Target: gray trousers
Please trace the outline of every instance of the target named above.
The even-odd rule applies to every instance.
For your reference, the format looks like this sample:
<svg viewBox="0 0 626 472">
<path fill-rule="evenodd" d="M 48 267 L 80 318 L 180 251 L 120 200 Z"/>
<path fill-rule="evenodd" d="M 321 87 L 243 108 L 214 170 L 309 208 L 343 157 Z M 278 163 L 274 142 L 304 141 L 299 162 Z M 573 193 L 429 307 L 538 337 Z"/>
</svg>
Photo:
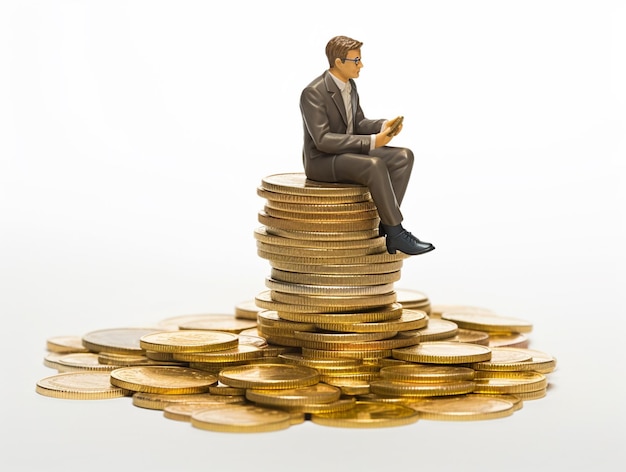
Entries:
<svg viewBox="0 0 626 472">
<path fill-rule="evenodd" d="M 307 178 L 319 181 L 353 183 L 367 186 L 378 211 L 382 224 L 394 226 L 400 224 L 403 219 L 400 209 L 410 178 L 415 156 L 410 149 L 404 148 L 384 146 L 371 151 L 369 155 L 350 153 L 341 154 L 326 158 L 318 158 L 311 162 L 307 170 Z"/>
</svg>

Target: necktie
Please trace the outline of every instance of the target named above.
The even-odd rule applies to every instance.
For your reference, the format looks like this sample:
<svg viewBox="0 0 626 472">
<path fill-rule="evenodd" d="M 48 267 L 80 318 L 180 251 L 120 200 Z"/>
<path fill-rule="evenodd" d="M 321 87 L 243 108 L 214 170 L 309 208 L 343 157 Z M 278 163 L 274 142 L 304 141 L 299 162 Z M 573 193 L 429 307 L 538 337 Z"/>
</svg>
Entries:
<svg viewBox="0 0 626 472">
<path fill-rule="evenodd" d="M 347 131 L 348 135 L 353 133 L 353 118 L 351 102 L 351 86 L 349 82 L 347 82 L 342 92 L 345 107 L 348 121 Z"/>
</svg>

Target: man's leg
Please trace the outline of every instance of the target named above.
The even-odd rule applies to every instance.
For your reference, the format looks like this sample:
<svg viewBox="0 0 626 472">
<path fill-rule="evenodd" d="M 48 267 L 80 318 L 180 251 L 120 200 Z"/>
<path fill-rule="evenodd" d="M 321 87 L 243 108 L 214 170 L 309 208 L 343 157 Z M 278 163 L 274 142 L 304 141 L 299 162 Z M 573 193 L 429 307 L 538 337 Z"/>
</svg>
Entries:
<svg viewBox="0 0 626 472">
<path fill-rule="evenodd" d="M 377 156 L 348 153 L 334 156 L 334 173 L 336 180 L 340 182 L 355 183 L 368 187 L 378 211 L 381 220 L 384 224 L 397 225 L 401 223 L 403 218 L 401 213 L 396 195 L 396 189 L 392 180 L 386 160 L 390 160 L 390 152 L 383 156 Z M 401 198 L 406 190 L 406 183 L 402 183 L 402 179 L 398 179 L 397 187 Z M 396 175 L 399 170 L 394 168 Z"/>
<path fill-rule="evenodd" d="M 412 151 L 408 148 L 390 147 L 385 146 L 376 149 L 370 152 L 371 156 L 380 157 L 385 162 L 391 180 L 398 205 L 401 205 L 409 183 L 414 161 L 414 156 Z"/>
<path fill-rule="evenodd" d="M 406 191 L 413 163 L 413 154 L 409 149 L 384 147 L 376 150 L 371 155 L 351 154 L 345 154 L 334 156 L 334 174 L 337 181 L 357 183 L 368 187 L 378 210 L 381 221 L 380 234 L 386 236 L 387 251 L 393 255 L 398 250 L 406 254 L 415 255 L 431 251 L 435 247 L 430 243 L 421 241 L 404 228 L 401 223 L 403 219 L 400 209 L 400 204 Z"/>
</svg>

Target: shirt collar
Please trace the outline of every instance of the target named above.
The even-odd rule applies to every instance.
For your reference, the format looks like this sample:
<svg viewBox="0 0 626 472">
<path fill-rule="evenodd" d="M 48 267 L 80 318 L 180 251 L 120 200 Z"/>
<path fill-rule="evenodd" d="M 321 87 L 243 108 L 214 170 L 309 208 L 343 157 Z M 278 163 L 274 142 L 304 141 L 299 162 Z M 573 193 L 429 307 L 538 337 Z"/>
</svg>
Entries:
<svg viewBox="0 0 626 472">
<path fill-rule="evenodd" d="M 338 78 L 334 76 L 330 71 L 329 73 L 330 75 L 338 87 L 341 92 L 343 92 L 344 89 L 349 82 L 345 82 L 345 83 Z"/>
</svg>

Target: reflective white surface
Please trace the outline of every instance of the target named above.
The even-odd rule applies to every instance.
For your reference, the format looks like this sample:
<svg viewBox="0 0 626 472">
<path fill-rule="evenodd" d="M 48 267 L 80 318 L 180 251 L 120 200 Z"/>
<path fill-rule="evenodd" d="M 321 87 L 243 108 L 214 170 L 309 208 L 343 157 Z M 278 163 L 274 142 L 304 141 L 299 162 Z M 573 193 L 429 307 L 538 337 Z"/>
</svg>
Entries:
<svg viewBox="0 0 626 472">
<path fill-rule="evenodd" d="M 0 11 L 0 217 L 0 312 L 3 320 L 2 359 L 3 440 L 0 461 L 13 471 L 136 470 L 381 470 L 399 467 L 415 470 L 620 470 L 625 457 L 620 432 L 626 418 L 623 401 L 625 252 L 624 171 L 626 120 L 626 9 L 618 1 L 416 2 L 389 5 L 379 2 L 269 2 L 60 1 L 3 2 Z M 306 423 L 281 432 L 250 435 L 213 433 L 163 418 L 162 413 L 133 407 L 129 399 L 78 401 L 52 399 L 35 393 L 36 381 L 55 372 L 43 366 L 46 338 L 111 327 L 140 326 L 171 316 L 203 312 L 232 313 L 235 305 L 262 292 L 270 264 L 256 255 L 253 233 L 264 202 L 255 191 L 266 174 L 301 171 L 301 125 L 298 104 L 300 90 L 327 67 L 323 50 L 328 38 L 341 33 L 363 40 L 363 69 L 357 83 L 366 115 L 373 118 L 405 115 L 404 130 L 392 143 L 414 149 L 416 165 L 403 208 L 406 228 L 437 247 L 434 252 L 406 260 L 397 287 L 421 290 L 435 303 L 476 305 L 533 322 L 530 346 L 558 357 L 547 397 L 525 403 L 522 410 L 505 419 L 464 423 L 421 420 L 410 426 L 372 430 L 337 429 Z"/>
</svg>

